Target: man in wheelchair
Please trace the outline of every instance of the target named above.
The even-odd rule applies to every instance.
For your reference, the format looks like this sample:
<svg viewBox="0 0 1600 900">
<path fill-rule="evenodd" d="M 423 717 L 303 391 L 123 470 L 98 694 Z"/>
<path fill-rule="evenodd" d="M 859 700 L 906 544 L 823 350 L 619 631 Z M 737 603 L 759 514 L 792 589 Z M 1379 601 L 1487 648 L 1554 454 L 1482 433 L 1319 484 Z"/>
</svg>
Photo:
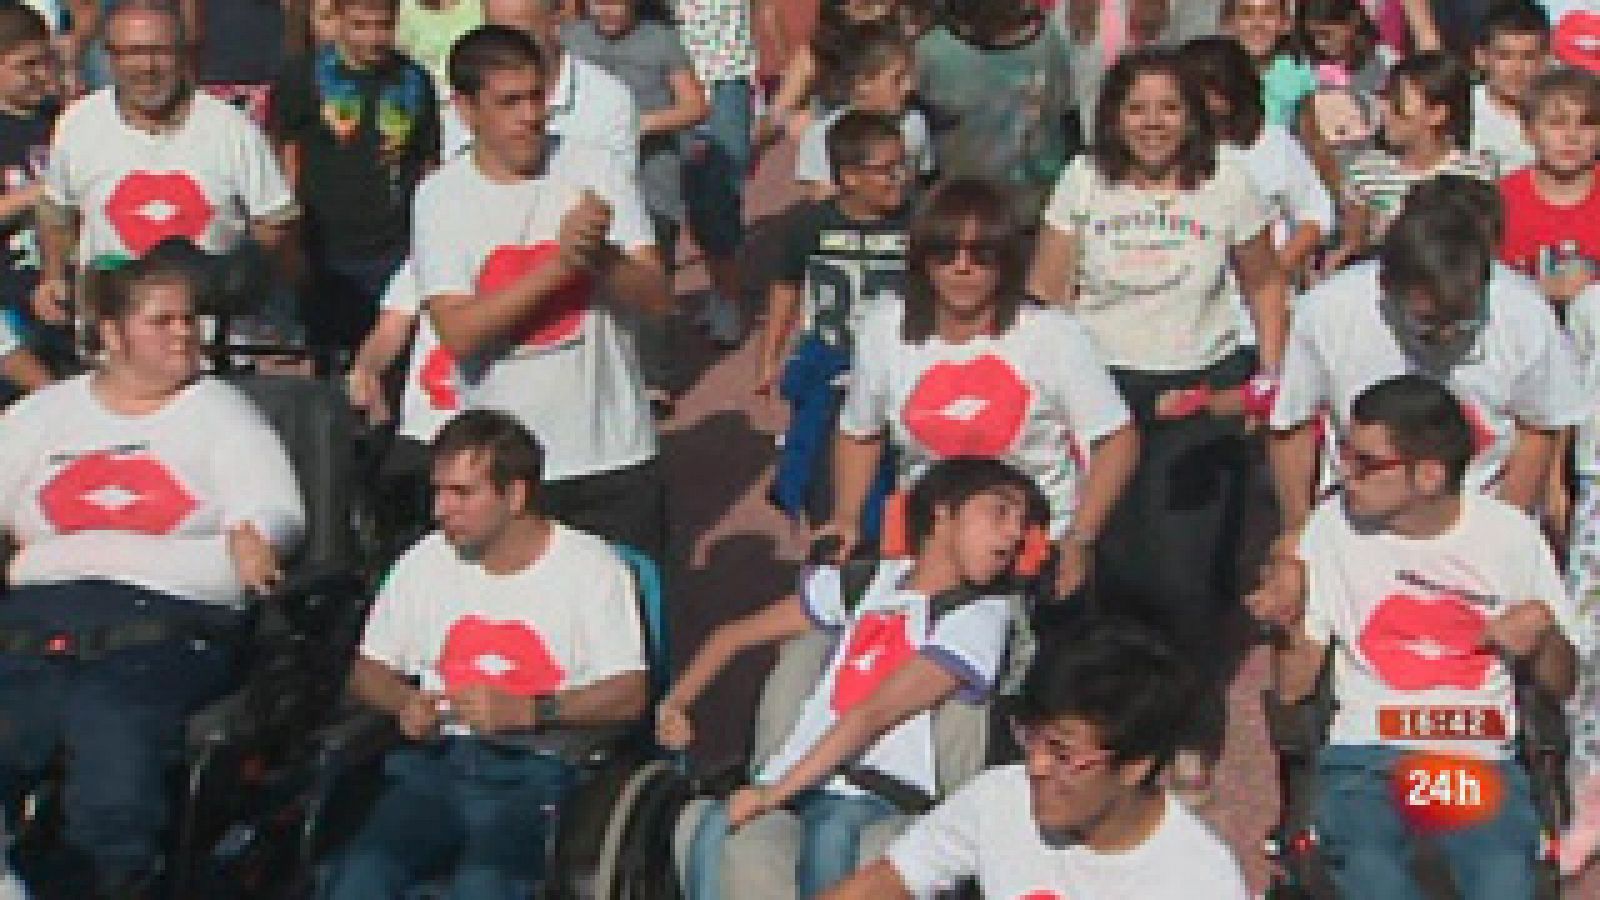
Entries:
<svg viewBox="0 0 1600 900">
<path fill-rule="evenodd" d="M 511 417 L 497 411 L 471 410 L 446 423 L 431 448 L 437 531 L 418 542 L 396 563 L 375 600 L 351 675 L 351 690 L 362 702 L 396 719 L 407 741 L 385 758 L 385 785 L 368 819 L 332 866 L 326 897 L 391 900 L 425 879 L 451 870 L 449 897 L 521 898 L 540 874 L 551 814 L 575 779 L 560 750 L 575 731 L 637 720 L 647 706 L 646 664 L 631 574 L 605 542 L 548 519 L 538 507 L 544 453 L 538 440 Z"/>
<path fill-rule="evenodd" d="M 918 821 L 877 860 L 826 896 L 832 900 L 880 900 L 929 896 L 975 879 L 984 897 L 1174 900 L 1242 900 L 1250 896 L 1238 864 L 1225 844 L 1178 799 L 1160 787 L 1161 772 L 1171 761 L 1193 711 L 1194 679 L 1174 652 L 1141 625 L 1108 618 L 1043 649 L 1024 682 L 1012 725 L 1025 762 L 989 769 Z"/>
<path fill-rule="evenodd" d="M 899 811 L 902 796 L 931 797 L 935 786 L 935 762 L 930 710 L 952 695 L 981 703 L 992 693 L 1005 655 L 1013 601 L 1004 586 L 1027 528 L 1042 523 L 1047 513 L 1043 497 L 1027 477 L 996 459 L 954 458 L 934 464 L 909 494 L 907 517 L 915 559 L 814 567 L 805 573 L 798 593 L 714 631 L 661 703 L 657 736 L 666 747 L 685 747 L 695 734 L 687 712 L 711 680 L 741 651 L 822 629 L 836 637 L 833 654 L 791 733 L 751 786 L 740 789 L 701 818 L 691 849 L 687 892 L 692 900 L 713 900 L 721 895 L 723 847 L 729 832 L 770 812 L 786 809 L 802 819 L 804 835 L 795 874 L 772 872 L 772 878 L 796 877 L 801 898 L 815 896 L 856 868 L 860 836 L 873 822 Z"/>
<path fill-rule="evenodd" d="M 1335 643 L 1331 688 L 1335 703 L 1329 739 L 1318 756 L 1315 806 L 1319 846 L 1340 895 L 1401 900 L 1423 896 L 1410 866 L 1413 843 L 1420 835 L 1432 838 L 1463 898 L 1530 898 L 1536 891 L 1539 826 L 1527 771 L 1511 757 L 1518 723 L 1513 666 L 1523 665 L 1541 689 L 1563 699 L 1571 694 L 1575 676 L 1575 613 L 1543 535 L 1535 521 L 1495 498 L 1462 487 L 1473 449 L 1473 427 L 1450 389 L 1423 375 L 1407 374 L 1375 384 L 1355 398 L 1348 434 L 1340 435 L 1336 453 L 1343 489 L 1315 510 L 1296 546 L 1275 549 L 1260 590 L 1247 600 L 1254 614 L 1276 631 L 1275 684 L 1283 702 L 1294 703 L 1314 691 L 1330 640 Z"/>
</svg>

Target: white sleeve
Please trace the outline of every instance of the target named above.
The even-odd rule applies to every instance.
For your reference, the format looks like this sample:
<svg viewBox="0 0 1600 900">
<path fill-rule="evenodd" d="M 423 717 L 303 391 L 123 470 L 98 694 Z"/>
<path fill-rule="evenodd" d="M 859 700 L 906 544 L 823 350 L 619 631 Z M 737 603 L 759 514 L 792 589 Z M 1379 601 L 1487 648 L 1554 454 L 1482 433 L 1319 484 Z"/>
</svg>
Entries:
<svg viewBox="0 0 1600 900">
<path fill-rule="evenodd" d="M 0 521 L 5 521 L 7 531 L 14 527 L 22 507 L 25 476 L 37 453 L 35 445 L 42 431 L 31 417 L 39 395 L 35 394 L 20 399 L 0 415 Z"/>
<path fill-rule="evenodd" d="M 1594 401 L 1600 398 L 1600 285 L 1591 285 L 1583 290 L 1568 306 L 1566 318 L 1567 327 L 1583 378 L 1583 391 L 1591 400 L 1589 411 L 1591 417 L 1596 411 Z"/>
<path fill-rule="evenodd" d="M 397 269 L 387 285 L 380 301 L 380 309 L 384 311 L 395 311 L 415 316 L 421 309 L 421 295 L 418 289 L 416 268 L 411 258 L 407 257 Z"/>
<path fill-rule="evenodd" d="M 903 130 L 908 163 L 913 166 L 915 171 L 923 175 L 929 175 L 934 171 L 936 163 L 933 146 L 926 119 L 920 110 L 912 109 L 907 111 L 903 124 Z"/>
<path fill-rule="evenodd" d="M 834 182 L 827 147 L 826 136 L 832 121 L 831 117 L 811 121 L 801 137 L 796 151 L 794 176 L 796 182 L 828 185 Z"/>
<path fill-rule="evenodd" d="M 1547 304 L 1542 302 L 1527 304 L 1531 315 L 1526 326 L 1530 329 L 1528 348 L 1522 355 L 1522 368 L 1513 381 L 1509 395 L 1512 413 L 1520 422 L 1536 428 L 1557 429 L 1577 424 L 1585 418 L 1593 400 L 1583 393 L 1581 375 L 1574 347 Z"/>
<path fill-rule="evenodd" d="M 260 535 L 281 552 L 291 548 L 304 535 L 305 515 L 302 491 L 286 450 L 280 438 L 259 412 L 252 408 L 243 408 L 222 428 L 214 445 L 212 462 L 217 472 L 217 484 L 223 493 L 224 533 L 243 522 L 253 524 Z"/>
<path fill-rule="evenodd" d="M 414 203 L 412 249 L 411 257 L 416 268 L 418 293 L 424 305 L 429 298 L 445 295 L 475 295 L 475 263 L 450 214 L 450 198 L 437 196 L 441 191 L 428 189 L 439 185 L 431 181 L 425 183 L 417 193 Z"/>
<path fill-rule="evenodd" d="M 83 201 L 73 181 L 72 156 L 69 150 L 73 142 L 73 123 L 77 119 L 69 114 L 59 120 L 53 137 L 42 177 L 42 189 L 45 196 L 53 203 L 65 209 L 78 209 Z"/>
<path fill-rule="evenodd" d="M 1043 214 L 1044 225 L 1068 236 L 1079 232 L 1083 218 L 1087 216 L 1091 190 L 1096 174 L 1092 164 L 1087 157 L 1079 157 L 1064 170 L 1053 191 Z"/>
<path fill-rule="evenodd" d="M 1066 411 L 1073 439 L 1086 450 L 1100 440 L 1112 434 L 1130 422 L 1131 416 L 1123 396 L 1117 388 L 1085 328 L 1074 318 L 1064 315 L 1051 318 L 1060 323 L 1046 341 L 1050 349 L 1053 377 L 1050 387 Z"/>
<path fill-rule="evenodd" d="M 1233 245 L 1242 244 L 1260 235 L 1270 225 L 1270 213 L 1258 189 L 1241 164 L 1218 158 L 1217 166 L 1218 180 L 1217 185 L 1229 206 L 1229 243 Z"/>
<path fill-rule="evenodd" d="M 631 572 L 625 563 L 612 554 L 604 565 L 586 577 L 595 589 L 583 598 L 569 598 L 577 607 L 578 670 L 565 686 L 570 689 L 598 683 L 622 674 L 647 669 L 636 588 Z"/>
<path fill-rule="evenodd" d="M 297 212 L 295 199 L 276 158 L 265 136 L 260 129 L 242 115 L 238 115 L 235 122 L 236 138 L 236 174 L 239 180 L 237 187 L 248 217 L 252 220 L 292 218 Z"/>
<path fill-rule="evenodd" d="M 1298 556 L 1304 563 L 1306 594 L 1303 630 L 1306 637 L 1313 642 L 1325 646 L 1334 637 L 1335 621 L 1334 611 L 1338 603 L 1338 561 L 1330 558 L 1329 550 L 1335 542 L 1331 527 L 1335 521 L 1335 517 L 1342 514 L 1336 505 L 1342 502 L 1337 496 L 1324 502 L 1311 516 L 1298 544 Z"/>
<path fill-rule="evenodd" d="M 969 703 L 980 703 L 992 693 L 1005 651 L 1009 629 L 1009 601 L 1002 595 L 982 598 L 945 616 L 935 624 L 928 641 L 921 646 L 920 654 L 962 682 L 957 696 Z"/>
<path fill-rule="evenodd" d="M 0 357 L 8 356 L 22 348 L 22 342 L 12 326 L 12 317 L 7 313 L 0 310 Z"/>
<path fill-rule="evenodd" d="M 1337 302 L 1339 298 L 1325 296 L 1321 289 L 1315 289 L 1302 298 L 1293 317 L 1284 353 L 1277 394 L 1270 418 L 1270 427 L 1276 431 L 1292 430 L 1311 419 L 1330 402 L 1331 388 L 1328 369 L 1318 348 L 1315 334 L 1317 317 L 1314 307 L 1319 302 Z"/>
<path fill-rule="evenodd" d="M 626 167 L 624 162 L 613 153 L 597 146 L 602 156 L 592 165 L 583 162 L 585 172 L 579 183 L 593 190 L 612 207 L 611 225 L 607 235 L 607 242 L 626 250 L 655 243 L 654 230 L 634 172 Z M 580 157 L 567 156 L 567 164 L 578 165 Z"/>
<path fill-rule="evenodd" d="M 912 824 L 903 835 L 891 844 L 885 855 L 906 888 L 914 897 L 928 898 L 943 890 L 948 890 L 976 875 L 978 869 L 981 823 L 983 817 L 985 786 L 997 777 L 998 770 L 991 770 L 982 774 Z"/>
<path fill-rule="evenodd" d="M 1283 163 L 1288 175 L 1286 186 L 1286 203 L 1288 216 L 1296 223 L 1313 223 L 1319 226 L 1324 238 L 1332 234 L 1335 227 L 1335 214 L 1331 195 L 1299 141 L 1287 135 L 1282 143 L 1286 149 Z"/>
<path fill-rule="evenodd" d="M 799 598 L 805 612 L 815 627 L 837 633 L 847 624 L 848 616 L 844 608 L 839 570 L 831 566 L 810 566 L 803 571 L 800 582 Z"/>
<path fill-rule="evenodd" d="M 883 433 L 889 417 L 889 397 L 890 374 L 896 356 L 904 352 L 904 348 L 891 345 L 885 338 L 889 329 L 897 326 L 882 316 L 870 319 L 864 324 L 855 346 L 847 391 L 841 406 L 838 431 L 859 438 L 875 437 Z M 897 320 L 900 314 L 896 311 L 890 317 Z"/>
<path fill-rule="evenodd" d="M 414 549 L 394 564 L 378 590 L 368 614 L 359 649 L 361 657 L 383 664 L 405 675 L 416 674 L 415 670 L 423 662 L 414 642 L 421 632 L 413 618 L 411 589 L 415 579 L 421 576 Z"/>
<path fill-rule="evenodd" d="M 1581 659 L 1589 659 L 1596 648 L 1592 646 L 1591 629 L 1585 627 L 1572 594 L 1566 586 L 1551 548 L 1542 531 L 1534 521 L 1518 511 L 1517 515 L 1525 524 L 1522 543 L 1527 546 L 1525 551 L 1516 555 L 1528 568 L 1522 595 L 1519 599 L 1531 599 L 1543 603 L 1551 612 L 1559 631 L 1578 652 Z"/>
</svg>

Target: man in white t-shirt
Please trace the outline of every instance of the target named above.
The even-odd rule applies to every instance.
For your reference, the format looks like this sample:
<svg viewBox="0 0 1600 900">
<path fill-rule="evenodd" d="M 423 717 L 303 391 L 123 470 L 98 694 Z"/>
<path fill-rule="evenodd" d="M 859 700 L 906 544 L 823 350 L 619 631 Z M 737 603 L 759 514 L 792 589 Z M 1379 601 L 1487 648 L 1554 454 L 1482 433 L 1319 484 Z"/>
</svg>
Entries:
<svg viewBox="0 0 1600 900">
<path fill-rule="evenodd" d="M 1237 862 L 1223 842 L 1158 783 L 1193 710 L 1189 675 L 1170 649 L 1133 624 L 1108 621 L 1039 655 L 1023 686 L 1014 731 L 1024 750 L 1024 763 L 989 769 L 913 825 L 887 852 L 887 858 L 871 864 L 825 897 L 835 900 L 929 897 L 975 880 L 983 896 L 1040 900 L 1243 900 L 1250 895 Z"/>
<path fill-rule="evenodd" d="M 450 56 L 451 79 L 458 107 L 475 138 L 469 151 L 452 159 L 426 179 L 415 199 L 413 254 L 422 299 L 443 346 L 457 361 L 464 406 L 505 409 L 548 444 L 544 508 L 556 519 L 661 558 L 664 548 L 664 501 L 654 425 L 641 383 L 633 336 L 637 315 L 662 313 L 671 304 L 666 277 L 633 176 L 602 148 L 544 132 L 546 72 L 536 43 L 523 32 L 488 25 L 461 38 Z"/>
<path fill-rule="evenodd" d="M 646 663 L 632 579 L 626 566 L 603 541 L 547 518 L 539 496 L 544 452 L 538 440 L 508 414 L 472 409 L 444 426 L 433 446 L 432 474 L 439 530 L 418 542 L 395 564 L 373 604 L 349 685 L 361 702 L 395 718 L 407 741 L 385 759 L 386 786 L 366 822 L 333 867 L 326 898 L 404 897 L 407 888 L 440 869 L 454 871 L 448 897 L 523 898 L 540 873 L 549 814 L 573 783 L 574 773 L 560 751 L 578 730 L 627 723 L 643 713 L 647 702 Z"/>
<path fill-rule="evenodd" d="M 1520 511 L 1465 486 L 1473 448 L 1472 424 L 1450 389 L 1424 374 L 1405 374 L 1378 383 L 1357 397 L 1336 444 L 1344 489 L 1314 512 L 1296 548 L 1277 549 L 1262 588 L 1247 601 L 1258 618 L 1281 631 L 1275 652 L 1277 689 L 1285 702 L 1294 703 L 1312 693 L 1330 641 L 1335 644 L 1332 682 L 1334 712 L 1329 739 L 1318 760 L 1317 832 L 1341 896 L 1420 897 L 1410 869 L 1410 844 L 1419 833 L 1433 838 L 1449 864 L 1460 895 L 1469 900 L 1534 896 L 1539 829 L 1526 771 L 1511 757 L 1518 716 L 1514 681 L 1516 665 L 1555 699 L 1570 696 L 1575 682 L 1577 616 L 1539 525 Z"/>
<path fill-rule="evenodd" d="M 166 238 L 186 238 L 213 255 L 232 251 L 248 234 L 272 253 L 284 253 L 291 226 L 300 213 L 265 135 L 240 111 L 194 88 L 186 75 L 184 26 L 174 6 L 157 0 L 135 0 L 117 5 L 105 22 L 106 45 L 112 64 L 114 85 L 80 99 L 59 119 L 45 174 L 40 216 L 41 281 L 34 294 L 34 310 L 43 318 L 61 322 L 69 312 L 70 257 L 85 267 L 101 257 L 140 257 Z"/>
<path fill-rule="evenodd" d="M 1498 203 L 1494 188 L 1465 178 L 1441 178 L 1415 187 L 1385 240 L 1377 261 L 1356 265 L 1327 280 L 1298 300 L 1270 425 L 1275 433 L 1269 449 L 1285 533 L 1296 532 L 1310 514 L 1317 482 L 1317 423 L 1325 413 L 1337 431 L 1347 426 L 1349 405 L 1362 390 L 1386 377 L 1420 370 L 1449 385 L 1461 400 L 1473 427 L 1476 452 L 1466 478 L 1469 489 L 1492 492 L 1518 509 L 1537 506 L 1559 432 L 1582 421 L 1587 407 L 1572 346 L 1534 284 L 1494 261 L 1499 212 L 1479 209 L 1479 201 Z"/>
</svg>

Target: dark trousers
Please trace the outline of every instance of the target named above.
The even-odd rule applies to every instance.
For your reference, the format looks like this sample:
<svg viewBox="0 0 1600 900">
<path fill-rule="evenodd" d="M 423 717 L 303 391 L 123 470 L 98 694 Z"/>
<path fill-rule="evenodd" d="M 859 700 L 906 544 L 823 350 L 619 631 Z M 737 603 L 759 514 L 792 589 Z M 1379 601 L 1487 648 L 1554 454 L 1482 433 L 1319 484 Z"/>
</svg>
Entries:
<svg viewBox="0 0 1600 900">
<path fill-rule="evenodd" d="M 1237 601 L 1236 568 L 1249 456 L 1241 419 L 1200 416 L 1160 421 L 1153 416 L 1157 397 L 1166 391 L 1206 383 L 1215 389 L 1236 386 L 1248 378 L 1254 363 L 1242 352 L 1204 371 L 1175 373 L 1114 370 L 1112 374 L 1134 414 L 1142 445 L 1137 469 L 1100 536 L 1095 589 L 1102 610 L 1139 619 L 1164 635 L 1192 666 L 1205 689 L 1192 746 L 1219 751 L 1225 719 L 1222 682 L 1230 669 L 1222 629 Z"/>
<path fill-rule="evenodd" d="M 301 321 L 305 328 L 308 341 L 312 346 L 350 352 L 357 347 L 374 325 L 382 296 L 404 256 L 401 252 L 363 256 L 345 254 L 324 250 L 315 250 L 310 255 L 311 290 L 302 296 Z"/>
<path fill-rule="evenodd" d="M 541 507 L 545 513 L 569 526 L 639 550 L 659 564 L 664 562 L 666 547 L 666 508 L 665 487 L 658 459 L 651 459 L 637 465 L 542 485 Z"/>
<path fill-rule="evenodd" d="M 187 716 L 235 686 L 237 649 L 247 633 L 244 615 L 127 585 L 101 580 L 13 588 L 0 602 L 0 627 L 79 637 L 144 618 L 202 619 L 211 625 L 206 640 L 176 639 L 127 647 L 97 659 L 0 653 L 0 790 L 8 804 L 14 804 L 41 775 L 61 747 L 67 760 L 63 800 L 66 840 L 72 852 L 91 861 L 99 878 L 108 882 L 149 869 L 158 861 L 168 817 L 168 769 L 181 760 Z"/>
</svg>

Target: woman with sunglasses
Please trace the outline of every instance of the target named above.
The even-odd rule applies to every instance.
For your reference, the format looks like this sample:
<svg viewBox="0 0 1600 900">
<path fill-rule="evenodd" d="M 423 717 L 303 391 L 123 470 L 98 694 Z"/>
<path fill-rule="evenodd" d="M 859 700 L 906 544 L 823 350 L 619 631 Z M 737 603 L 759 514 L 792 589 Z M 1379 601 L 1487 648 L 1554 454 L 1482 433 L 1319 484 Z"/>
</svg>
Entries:
<svg viewBox="0 0 1600 900">
<path fill-rule="evenodd" d="M 1214 687 L 1194 741 L 1198 751 L 1181 757 L 1174 776 L 1187 797 L 1203 802 L 1210 786 L 1207 757 L 1220 752 L 1224 713 L 1221 688 L 1229 666 L 1216 636 L 1236 597 L 1233 578 L 1249 454 L 1240 409 L 1263 416 L 1281 352 L 1285 327 L 1287 286 L 1271 241 L 1268 213 L 1243 165 L 1234 156 L 1221 154 L 1203 90 L 1169 49 L 1148 49 L 1124 56 L 1108 73 L 1096 114 L 1097 145 L 1066 170 L 1044 215 L 1031 282 L 1035 295 L 1073 310 L 1101 348 L 1139 426 L 1142 451 L 1139 466 L 1100 540 L 1095 597 L 1110 608 L 1137 615 L 1165 631 Z M 1234 283 L 1254 315 L 1260 357 L 1243 345 Z"/>
<path fill-rule="evenodd" d="M 898 452 L 899 484 L 908 485 L 935 460 L 958 456 L 1000 457 L 1030 476 L 1046 495 L 1051 507 L 1049 532 L 1059 557 L 1056 590 L 1062 597 L 1080 588 L 1088 573 L 1091 547 L 1136 461 L 1137 445 L 1127 409 L 1082 327 L 1064 312 L 1031 306 L 1025 297 L 1026 233 L 1010 192 L 984 181 L 951 181 L 933 191 L 911 224 L 904 304 L 876 310 L 858 334 L 851 382 L 842 410 L 836 448 L 834 501 L 831 519 L 818 534 L 840 538 L 839 559 L 848 558 L 858 547 L 862 507 L 887 438 Z"/>
</svg>

